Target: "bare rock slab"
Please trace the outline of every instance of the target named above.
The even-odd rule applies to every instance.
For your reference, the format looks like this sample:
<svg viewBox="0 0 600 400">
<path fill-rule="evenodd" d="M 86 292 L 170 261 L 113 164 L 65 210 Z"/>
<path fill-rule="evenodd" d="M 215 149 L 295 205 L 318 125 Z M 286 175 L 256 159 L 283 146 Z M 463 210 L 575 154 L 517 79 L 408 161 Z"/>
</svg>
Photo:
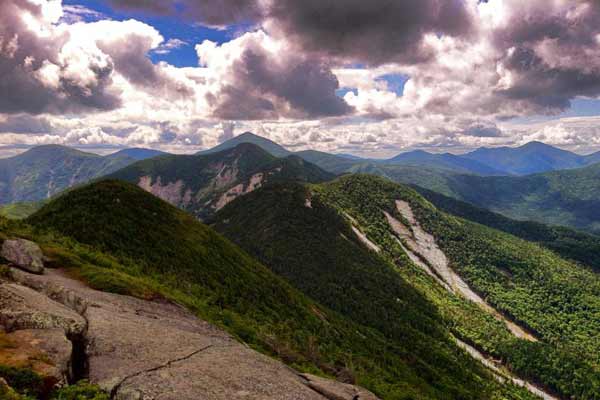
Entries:
<svg viewBox="0 0 600 400">
<path fill-rule="evenodd" d="M 44 274 L 43 252 L 36 243 L 23 239 L 16 239 L 14 240 L 7 240 L 3 242 L 0 254 L 6 260 L 18 267 L 29 272 L 37 274 Z"/>
<path fill-rule="evenodd" d="M 74 311 L 38 292 L 30 288 L 13 283 L 4 283 L 0 285 L 0 325 L 5 331 L 9 332 L 26 329 L 48 329 L 59 328 L 63 330 L 66 335 L 80 335 L 85 330 L 86 324 L 84 318 Z"/>
<path fill-rule="evenodd" d="M 362 389 L 325 379 L 303 377 L 282 363 L 257 352 L 238 342 L 222 330 L 198 318 L 182 307 L 170 303 L 148 301 L 121 295 L 96 291 L 70 278 L 60 270 L 48 270 L 45 275 L 14 273 L 13 278 L 22 284 L 40 291 L 39 296 L 48 296 L 80 312 L 87 323 L 85 334 L 88 378 L 112 395 L 112 400 L 316 400 L 371 400 L 377 398 Z"/>
</svg>

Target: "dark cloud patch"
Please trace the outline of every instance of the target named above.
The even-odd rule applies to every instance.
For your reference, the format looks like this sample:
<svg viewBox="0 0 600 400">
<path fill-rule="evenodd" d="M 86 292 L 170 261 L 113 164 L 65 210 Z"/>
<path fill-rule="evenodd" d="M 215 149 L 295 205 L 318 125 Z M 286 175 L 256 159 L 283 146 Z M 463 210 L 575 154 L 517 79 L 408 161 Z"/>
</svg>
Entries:
<svg viewBox="0 0 600 400">
<path fill-rule="evenodd" d="M 115 7 L 165 14 L 181 15 L 208 25 L 222 26 L 239 23 L 254 23 L 263 24 L 271 30 L 279 31 L 303 50 L 354 62 L 361 62 L 372 65 L 396 61 L 415 63 L 425 60 L 432 56 L 422 46 L 423 35 L 427 33 L 442 35 L 460 36 L 470 32 L 472 25 L 471 17 L 464 0 L 301 0 L 276 0 L 268 2 L 256 0 L 184 0 L 176 2 L 153 2 L 141 0 L 111 0 Z"/>
<path fill-rule="evenodd" d="M 470 126 L 461 133 L 467 136 L 482 137 L 498 137 L 502 136 L 502 131 L 498 127 L 493 125 L 479 124 L 475 124 Z"/>
<path fill-rule="evenodd" d="M 111 135 L 119 137 L 127 137 L 138 129 L 138 126 L 122 127 L 102 126 L 101 129 L 108 134 Z"/>
<path fill-rule="evenodd" d="M 518 45 L 533 45 L 547 39 L 554 40 L 560 45 L 571 47 L 582 48 L 588 46 L 597 46 L 596 35 L 599 31 L 598 23 L 600 19 L 600 3 L 596 0 L 584 0 L 569 2 L 550 2 L 543 0 L 530 0 L 527 5 L 520 9 L 515 7 L 516 11 L 512 15 L 505 28 L 495 32 L 494 38 L 497 46 L 508 47 Z"/>
<path fill-rule="evenodd" d="M 110 55 L 115 65 L 116 69 L 126 77 L 131 83 L 139 85 L 148 86 L 154 85 L 160 82 L 159 74 L 155 66 L 146 55 L 149 50 L 152 46 L 152 38 L 147 36 L 131 34 L 119 41 L 113 41 L 108 42 L 100 41 L 96 44 L 103 52 Z"/>
<path fill-rule="evenodd" d="M 153 38 L 147 35 L 131 33 L 126 36 L 108 41 L 101 40 L 97 42 L 98 47 L 106 54 L 110 56 L 116 70 L 124 76 L 132 84 L 156 91 L 166 91 L 180 97 L 193 96 L 193 89 L 185 85 L 177 83 L 170 77 L 158 66 L 152 63 L 147 54 L 152 47 Z"/>
<path fill-rule="evenodd" d="M 530 112 L 547 113 L 559 112 L 568 109 L 571 105 L 571 99 L 580 96 L 597 97 L 600 93 L 600 44 L 598 40 L 600 33 L 600 1 L 559 2 L 554 4 L 539 0 L 533 0 L 525 10 L 519 13 L 515 12 L 507 23 L 505 28 L 494 32 L 494 44 L 506 55 L 500 62 L 511 74 L 511 87 L 498 92 L 502 97 L 515 101 Z"/>
<path fill-rule="evenodd" d="M 515 79 L 510 88 L 499 93 L 513 100 L 527 101 L 535 111 L 541 112 L 545 110 L 549 112 L 567 110 L 571 104 L 570 100 L 577 96 L 595 96 L 600 95 L 600 69 L 588 72 L 584 70 L 572 67 L 567 68 L 551 67 L 532 50 L 527 48 L 517 48 L 507 59 L 504 65 L 514 72 Z"/>
<path fill-rule="evenodd" d="M 190 0 L 168 1 L 140 0 L 109 0 L 113 7 L 130 11 L 138 11 L 149 12 L 161 15 L 172 15 L 202 23 L 209 26 L 223 26 L 236 23 L 257 21 L 261 19 L 264 11 L 259 5 L 258 0 Z"/>
<path fill-rule="evenodd" d="M 112 63 L 99 60 L 89 59 L 88 71 L 96 78 L 92 81 L 81 82 L 75 77 L 66 77 L 60 72 L 66 69 L 70 60 L 59 60 L 59 51 L 69 38 L 68 33 L 58 34 L 54 31 L 48 36 L 39 36 L 27 26 L 21 17 L 22 13 L 29 13 L 31 17 L 44 24 L 41 6 L 32 4 L 25 0 L 3 0 L 0 4 L 0 78 L 0 113 L 19 113 L 24 112 L 35 114 L 46 112 L 51 113 L 61 113 L 85 110 L 111 110 L 121 105 L 118 96 L 107 89 L 111 83 Z M 44 83 L 40 76 L 46 66 L 53 66 L 57 71 L 58 76 L 53 84 Z"/>
<path fill-rule="evenodd" d="M 4 121 L 0 121 L 0 133 L 32 134 L 38 134 L 49 133 L 53 131 L 53 127 L 47 119 L 42 117 L 35 117 L 25 114 L 19 115 L 8 115 Z"/>
<path fill-rule="evenodd" d="M 212 96 L 209 100 L 215 104 L 215 116 L 224 119 L 275 119 L 281 116 L 293 118 L 314 118 L 344 115 L 352 111 L 351 107 L 341 98 L 336 95 L 336 91 L 339 87 L 339 82 L 328 66 L 316 60 L 287 55 L 277 60 L 257 46 L 245 50 L 239 60 L 234 63 L 227 79 L 228 85 L 217 95 Z"/>
<path fill-rule="evenodd" d="M 444 34 L 454 36 L 463 35 L 470 31 L 472 23 L 464 1 L 460 0 L 342 0 L 281 0 L 275 2 L 268 15 L 276 27 L 306 50 L 355 62 L 363 62 L 369 64 L 379 64 L 396 61 L 411 63 L 421 62 L 433 56 L 423 49 L 422 42 L 423 36 L 428 33 Z"/>
</svg>

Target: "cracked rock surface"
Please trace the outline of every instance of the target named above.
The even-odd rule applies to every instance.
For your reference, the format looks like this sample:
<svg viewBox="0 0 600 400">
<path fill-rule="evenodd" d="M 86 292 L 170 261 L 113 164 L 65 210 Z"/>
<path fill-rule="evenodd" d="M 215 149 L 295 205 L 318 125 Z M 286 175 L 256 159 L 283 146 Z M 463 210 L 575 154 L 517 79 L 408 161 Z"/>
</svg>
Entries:
<svg viewBox="0 0 600 400">
<path fill-rule="evenodd" d="M 306 378 L 279 362 L 261 354 L 236 341 L 225 332 L 197 318 L 186 310 L 170 303 L 146 301 L 126 296 L 96 291 L 68 277 L 59 270 L 47 270 L 46 275 L 34 275 L 12 269 L 12 275 L 17 283 L 12 285 L 36 289 L 23 289 L 55 300 L 78 312 L 86 323 L 85 338 L 85 376 L 111 394 L 111 399 L 126 400 L 220 400 L 241 399 L 264 400 L 268 399 L 295 400 L 369 400 L 377 398 L 363 389 L 316 377 Z"/>
</svg>

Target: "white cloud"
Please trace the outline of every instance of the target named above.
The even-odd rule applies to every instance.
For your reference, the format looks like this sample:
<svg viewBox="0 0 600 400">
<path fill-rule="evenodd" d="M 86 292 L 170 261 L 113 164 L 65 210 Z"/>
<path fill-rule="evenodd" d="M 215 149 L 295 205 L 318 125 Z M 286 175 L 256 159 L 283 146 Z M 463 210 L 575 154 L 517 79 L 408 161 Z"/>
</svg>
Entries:
<svg viewBox="0 0 600 400">
<path fill-rule="evenodd" d="M 419 39 L 419 53 L 427 56 L 401 64 L 405 58 L 379 54 L 386 63 L 364 68 L 329 62 L 346 58 L 335 48 L 336 58 L 322 58 L 301 48 L 288 37 L 262 27 L 220 44 L 209 41 L 197 42 L 198 67 L 179 68 L 164 62 L 153 64 L 147 54 L 163 54 L 189 44 L 173 37 L 167 41 L 156 28 L 137 20 L 115 21 L 82 6 L 61 6 L 60 0 L 5 0 L 0 5 L 0 72 L 5 78 L 0 85 L 5 96 L 0 99 L 0 124 L 10 116 L 37 115 L 45 122 L 11 120 L 0 134 L 0 145 L 54 142 L 90 146 L 151 146 L 176 151 L 195 151 L 231 136 L 233 124 L 237 133 L 250 130 L 299 149 L 309 147 L 336 152 L 342 149 L 371 156 L 389 156 L 402 149 L 419 147 L 456 151 L 484 145 L 518 144 L 528 140 L 539 140 L 580 150 L 599 145 L 598 121 L 590 118 L 549 120 L 538 124 L 507 123 L 506 118 L 558 112 L 575 96 L 597 97 L 600 91 L 600 11 L 592 2 L 499 0 L 484 2 L 465 0 L 474 22 L 468 34 L 440 35 L 425 32 Z M 409 78 L 401 95 L 381 77 L 400 74 Z M 564 33 L 557 39 L 546 33 L 550 27 Z M 335 94 L 338 88 L 352 89 L 341 98 Z M 526 16 L 533 23 L 523 24 Z M 31 135 L 24 134 L 30 125 Z"/>
<path fill-rule="evenodd" d="M 154 53 L 164 55 L 164 54 L 168 54 L 173 50 L 178 49 L 187 45 L 188 44 L 187 42 L 180 39 L 174 38 L 173 38 L 161 44 L 155 49 L 153 51 Z"/>
</svg>

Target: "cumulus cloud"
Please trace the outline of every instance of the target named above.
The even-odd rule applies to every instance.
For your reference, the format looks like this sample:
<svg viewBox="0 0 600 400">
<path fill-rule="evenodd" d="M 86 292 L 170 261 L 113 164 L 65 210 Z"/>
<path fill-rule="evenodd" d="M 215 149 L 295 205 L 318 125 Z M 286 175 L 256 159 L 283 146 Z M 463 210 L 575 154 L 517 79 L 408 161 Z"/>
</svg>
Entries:
<svg viewBox="0 0 600 400">
<path fill-rule="evenodd" d="M 70 38 L 69 32 L 55 25 L 62 13 L 60 1 L 3 0 L 0 4 L 0 92 L 0 112 L 11 113 L 19 112 L 40 113 L 44 112 L 59 113 L 85 110 L 109 110 L 118 107 L 120 103 L 117 91 L 111 89 L 111 76 L 114 66 L 110 59 L 101 54 L 89 52 L 85 49 L 74 49 L 71 53 L 63 51 Z"/>
<path fill-rule="evenodd" d="M 153 51 L 154 53 L 164 55 L 164 54 L 168 54 L 172 51 L 176 49 L 178 49 L 187 45 L 188 44 L 187 42 L 180 39 L 174 38 L 173 38 L 163 43 L 155 49 Z"/>
<path fill-rule="evenodd" d="M 221 27 L 235 23 L 255 21 L 261 18 L 264 12 L 264 5 L 267 1 L 261 0 L 180 0 L 176 2 L 166 1 L 126 0 L 109 0 L 114 7 L 126 10 L 152 12 L 161 15 L 177 15 L 178 17 L 199 22 L 212 27 Z"/>
<path fill-rule="evenodd" d="M 422 45 L 425 34 L 434 33 L 439 35 L 464 36 L 470 31 L 472 23 L 466 2 L 459 0 L 374 0 L 370 1 L 358 0 L 337 1 L 333 0 L 283 0 L 271 2 L 266 13 L 266 25 L 288 37 L 306 51 L 310 51 L 347 61 L 378 65 L 388 62 L 417 63 L 434 56 Z"/>
<path fill-rule="evenodd" d="M 407 112 L 451 114 L 462 113 L 506 119 L 517 115 L 557 113 L 567 108 L 576 96 L 600 96 L 600 39 L 600 3 L 593 0 L 570 1 L 566 0 L 490 0 L 483 2 L 475 0 L 377 0 L 366 2 L 362 0 L 337 1 L 333 0 L 247 0 L 207 1 L 183 0 L 176 3 L 127 0 L 114 2 L 115 6 L 166 14 L 180 13 L 212 26 L 244 22 L 256 23 L 274 41 L 285 43 L 286 53 L 298 55 L 278 64 L 281 69 L 297 68 L 297 74 L 327 79 L 318 66 L 326 60 L 327 65 L 359 64 L 369 66 L 361 80 L 348 88 L 355 89 L 344 98 L 363 115 L 379 119 L 403 117 Z M 265 81 L 260 89 L 249 92 L 237 113 L 232 111 L 228 101 L 209 99 L 218 109 L 214 115 L 220 117 L 271 118 L 274 114 L 300 118 L 316 114 L 313 109 L 305 113 L 286 112 L 263 92 L 275 92 L 271 88 L 275 71 L 263 71 L 263 55 L 273 55 L 255 48 L 238 57 L 229 78 L 244 74 Z M 376 83 L 381 74 L 374 76 L 370 71 L 394 67 L 411 78 L 403 96 Z M 220 91 L 226 99 L 242 97 L 250 85 L 256 90 L 258 81 L 243 85 L 238 82 Z M 322 115 L 341 115 L 340 109 Z M 341 69 L 337 68 L 334 74 L 340 77 Z"/>
<path fill-rule="evenodd" d="M 53 129 L 52 125 L 48 119 L 43 117 L 36 117 L 26 114 L 22 114 L 18 115 L 8 115 L 3 118 L 0 115 L 0 133 L 32 134 L 50 133 Z"/>
<path fill-rule="evenodd" d="M 595 97 L 600 95 L 600 44 L 598 40 L 600 33 L 600 3 L 596 1 L 551 1 L 533 0 L 525 3 L 514 0 L 494 0 L 487 7 L 501 9 L 504 16 L 492 34 L 493 43 L 503 54 L 503 58 L 499 63 L 503 76 L 508 86 L 499 92 L 508 99 L 527 104 L 531 108 L 530 112 L 553 112 L 565 110 L 570 107 L 570 100 L 578 96 L 588 96 Z"/>
<path fill-rule="evenodd" d="M 149 11 L 160 14 L 174 14 L 190 18 L 210 26 L 223 26 L 242 22 L 262 25 L 272 32 L 277 31 L 280 36 L 288 38 L 305 52 L 313 52 L 354 62 L 374 64 L 400 60 L 413 63 L 432 56 L 421 47 L 423 34 L 432 33 L 459 36 L 470 32 L 472 24 L 467 2 L 460 0 L 375 0 L 366 2 L 362 0 L 302 0 L 208 0 L 204 1 L 186 0 L 175 2 L 151 2 L 140 0 L 112 0 L 113 5 L 120 8 Z"/>
<path fill-rule="evenodd" d="M 142 0 L 113 1 L 114 6 L 130 10 L 175 15 L 209 26 L 243 30 L 226 43 L 186 43 L 174 38 L 166 40 L 156 28 L 135 20 L 111 21 L 101 14 L 81 6 L 61 5 L 60 0 L 0 0 L 0 128 L 0 144 L 60 142 L 66 144 L 109 146 L 149 145 L 179 150 L 213 146 L 239 132 L 250 130 L 299 149 L 311 144 L 324 151 L 352 150 L 367 155 L 390 155 L 402 148 L 455 149 L 520 143 L 524 140 L 542 140 L 566 146 L 580 146 L 600 135 L 590 119 L 519 126 L 510 123 L 513 116 L 554 115 L 568 108 L 575 97 L 600 97 L 600 3 L 594 0 L 569 1 L 565 0 L 419 0 L 305 0 L 184 0 L 153 2 Z M 163 62 L 153 63 L 148 54 L 165 54 L 182 46 L 195 45 L 200 65 L 181 68 Z M 392 76 L 408 78 L 400 91 L 384 78 Z"/>
<path fill-rule="evenodd" d="M 216 76 L 213 80 L 214 90 L 207 95 L 208 102 L 214 110 L 213 115 L 221 119 L 276 119 L 280 117 L 293 118 L 315 118 L 344 115 L 351 112 L 351 107 L 335 94 L 340 85 L 329 66 L 318 59 L 309 58 L 289 50 L 284 43 L 274 40 L 263 31 L 249 33 L 222 45 L 207 41 L 195 47 L 202 64 L 208 69 L 215 72 Z"/>
</svg>

